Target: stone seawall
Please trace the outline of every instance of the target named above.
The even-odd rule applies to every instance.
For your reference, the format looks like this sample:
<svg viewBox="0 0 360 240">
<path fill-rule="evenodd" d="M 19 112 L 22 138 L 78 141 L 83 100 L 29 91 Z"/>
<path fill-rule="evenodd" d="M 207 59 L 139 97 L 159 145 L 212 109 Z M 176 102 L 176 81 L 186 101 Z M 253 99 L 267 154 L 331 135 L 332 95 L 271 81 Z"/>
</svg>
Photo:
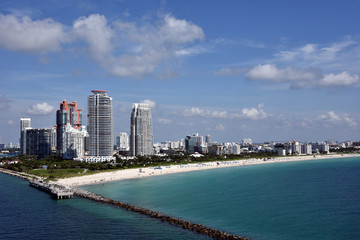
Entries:
<svg viewBox="0 0 360 240">
<path fill-rule="evenodd" d="M 35 179 L 39 177 L 32 175 L 25 173 L 21 172 L 17 172 L 12 170 L 1 168 L 0 167 L 0 172 L 13 176 L 24 179 L 25 180 L 29 181 L 35 178 Z"/>
<path fill-rule="evenodd" d="M 230 240 L 234 239 L 241 240 L 249 240 L 248 238 L 235 235 L 227 233 L 226 232 L 204 226 L 205 225 L 191 223 L 191 222 L 180 219 L 162 214 L 158 212 L 139 207 L 113 200 L 97 194 L 77 188 L 74 192 L 74 196 L 75 195 L 88 199 L 103 203 L 123 208 L 127 210 L 139 213 L 155 218 L 159 219 L 163 222 L 167 222 L 167 223 L 181 227 L 185 229 L 191 230 L 196 232 L 200 234 L 203 234 L 215 239 L 223 239 Z"/>
</svg>

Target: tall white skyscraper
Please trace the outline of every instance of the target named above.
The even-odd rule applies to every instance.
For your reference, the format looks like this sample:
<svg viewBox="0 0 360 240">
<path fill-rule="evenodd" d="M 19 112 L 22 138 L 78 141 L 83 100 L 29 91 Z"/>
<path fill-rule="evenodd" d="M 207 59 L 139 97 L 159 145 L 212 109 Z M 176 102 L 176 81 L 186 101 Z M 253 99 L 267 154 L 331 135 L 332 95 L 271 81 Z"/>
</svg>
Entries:
<svg viewBox="0 0 360 240">
<path fill-rule="evenodd" d="M 134 156 L 138 156 L 153 155 L 153 139 L 152 122 L 150 106 L 149 104 L 138 103 L 134 103 L 132 106 L 131 120 L 130 139 L 130 154 Z"/>
<path fill-rule="evenodd" d="M 89 145 L 89 156 L 112 156 L 113 150 L 113 128 L 112 105 L 112 98 L 106 94 L 108 92 L 104 90 L 93 90 L 94 95 L 89 95 L 88 100 L 88 123 Z"/>
<path fill-rule="evenodd" d="M 26 129 L 30 129 L 31 127 L 31 119 L 29 118 L 21 118 L 20 121 L 20 150 L 21 154 L 26 154 Z"/>
</svg>

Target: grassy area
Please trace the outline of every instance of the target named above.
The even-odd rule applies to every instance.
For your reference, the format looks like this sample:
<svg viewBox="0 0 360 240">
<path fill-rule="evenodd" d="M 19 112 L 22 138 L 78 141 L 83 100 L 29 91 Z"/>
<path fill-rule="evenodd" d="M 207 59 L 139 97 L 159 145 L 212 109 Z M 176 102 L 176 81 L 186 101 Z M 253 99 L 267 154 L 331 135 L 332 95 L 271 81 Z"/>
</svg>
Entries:
<svg viewBox="0 0 360 240">
<path fill-rule="evenodd" d="M 91 171 L 89 170 L 84 173 L 84 169 L 55 169 L 51 170 L 39 169 L 33 169 L 35 170 L 30 170 L 29 173 L 35 175 L 53 180 L 61 178 L 74 177 L 86 175 L 91 174 L 92 174 L 96 171 Z"/>
</svg>

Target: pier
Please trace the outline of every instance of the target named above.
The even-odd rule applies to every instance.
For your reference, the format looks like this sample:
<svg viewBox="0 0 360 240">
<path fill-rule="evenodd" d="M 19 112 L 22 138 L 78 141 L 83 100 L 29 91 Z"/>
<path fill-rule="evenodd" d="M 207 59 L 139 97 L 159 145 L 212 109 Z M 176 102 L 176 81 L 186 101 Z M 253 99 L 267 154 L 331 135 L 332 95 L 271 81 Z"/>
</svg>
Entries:
<svg viewBox="0 0 360 240">
<path fill-rule="evenodd" d="M 216 229 L 207 227 L 203 225 L 199 224 L 192 223 L 188 221 L 165 215 L 161 213 L 129 204 L 118 201 L 116 201 L 94 193 L 77 188 L 74 189 L 74 194 L 81 197 L 99 202 L 126 209 L 126 210 L 136 212 L 154 218 L 161 220 L 162 222 L 166 222 L 170 224 L 202 234 L 206 235 L 214 239 L 233 240 L 250 240 L 247 238 L 232 234 L 227 233 Z"/>
<path fill-rule="evenodd" d="M 43 181 L 36 176 L 28 174 L 15 172 L 10 170 L 0 168 L 0 172 L 21 178 L 29 181 L 30 186 L 31 186 L 48 193 L 55 199 L 70 199 L 76 196 L 118 207 L 154 218 L 178 227 L 196 232 L 200 234 L 206 235 L 214 239 L 231 240 L 250 240 L 247 238 L 232 234 L 227 233 L 216 229 L 207 227 L 201 224 L 197 224 L 177 218 L 173 217 L 154 211 L 118 201 L 113 200 L 97 194 L 77 188 L 73 188 L 55 183 L 56 182 L 47 182 Z"/>
<path fill-rule="evenodd" d="M 49 193 L 52 197 L 52 198 L 60 200 L 61 199 L 66 199 L 73 198 L 74 193 L 72 189 L 69 187 L 61 185 L 54 183 L 44 182 L 40 180 L 29 180 L 30 187 L 31 186 L 37 188 L 41 190 Z"/>
</svg>

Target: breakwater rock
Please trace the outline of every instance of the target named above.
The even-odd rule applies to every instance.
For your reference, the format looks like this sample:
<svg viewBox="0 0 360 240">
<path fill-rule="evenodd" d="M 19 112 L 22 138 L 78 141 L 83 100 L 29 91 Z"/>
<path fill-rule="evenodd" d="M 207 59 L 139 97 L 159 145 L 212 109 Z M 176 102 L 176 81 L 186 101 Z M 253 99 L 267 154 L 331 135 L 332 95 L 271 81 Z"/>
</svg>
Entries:
<svg viewBox="0 0 360 240">
<path fill-rule="evenodd" d="M 74 191 L 74 195 L 75 195 L 92 200 L 103 203 L 123 208 L 127 210 L 135 212 L 159 219 L 163 222 L 167 222 L 167 223 L 181 227 L 185 229 L 191 230 L 200 234 L 208 235 L 210 237 L 216 239 L 233 240 L 231 239 L 242 240 L 249 240 L 248 238 L 239 236 L 232 234 L 227 233 L 213 228 L 210 228 L 200 224 L 195 224 L 188 221 L 165 215 L 161 213 L 132 205 L 118 201 L 113 200 L 97 194 L 87 191 L 81 189 L 75 188 Z"/>
</svg>

